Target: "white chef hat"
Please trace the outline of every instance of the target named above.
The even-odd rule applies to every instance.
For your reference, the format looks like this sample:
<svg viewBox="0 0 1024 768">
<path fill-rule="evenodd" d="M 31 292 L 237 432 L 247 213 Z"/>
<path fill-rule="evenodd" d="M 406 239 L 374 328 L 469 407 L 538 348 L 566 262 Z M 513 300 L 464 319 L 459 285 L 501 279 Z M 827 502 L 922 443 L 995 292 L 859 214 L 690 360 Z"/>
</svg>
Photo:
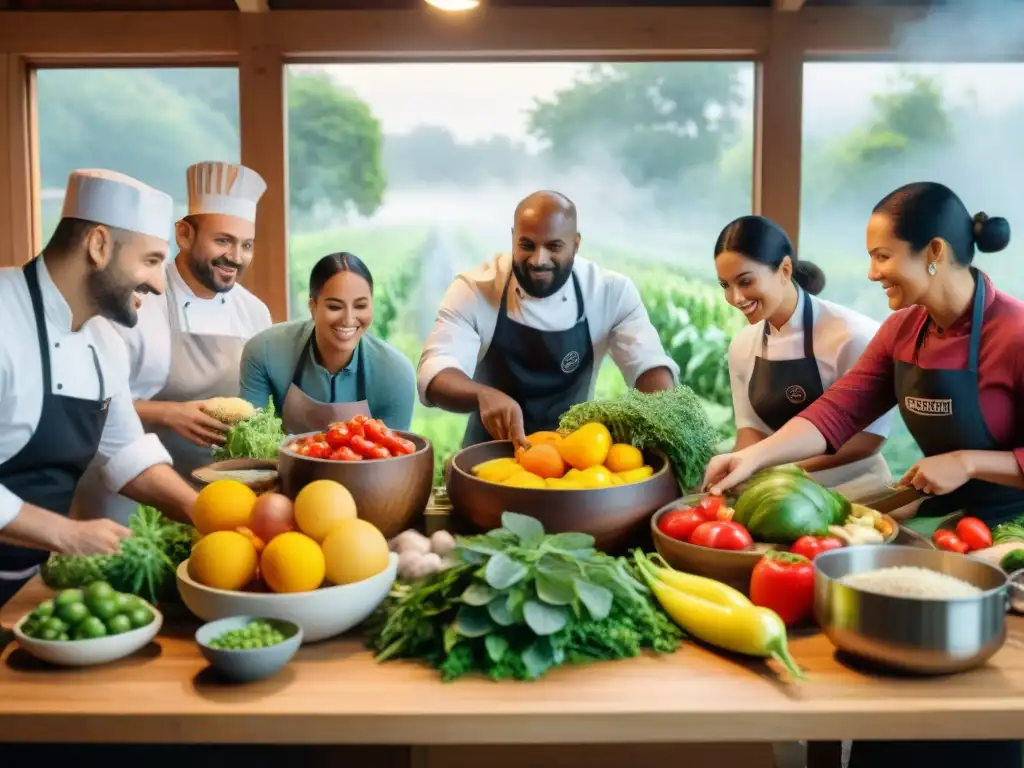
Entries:
<svg viewBox="0 0 1024 768">
<path fill-rule="evenodd" d="M 257 203 L 268 186 L 257 172 L 240 164 L 216 161 L 195 163 L 187 169 L 188 197 L 188 215 L 217 214 L 232 216 L 254 222 L 256 217 Z"/>
<path fill-rule="evenodd" d="M 76 218 L 159 238 L 166 241 L 169 237 L 173 220 L 173 202 L 171 196 L 124 174 L 102 169 L 82 169 L 72 171 L 68 180 L 61 213 L 61 218 Z"/>
</svg>

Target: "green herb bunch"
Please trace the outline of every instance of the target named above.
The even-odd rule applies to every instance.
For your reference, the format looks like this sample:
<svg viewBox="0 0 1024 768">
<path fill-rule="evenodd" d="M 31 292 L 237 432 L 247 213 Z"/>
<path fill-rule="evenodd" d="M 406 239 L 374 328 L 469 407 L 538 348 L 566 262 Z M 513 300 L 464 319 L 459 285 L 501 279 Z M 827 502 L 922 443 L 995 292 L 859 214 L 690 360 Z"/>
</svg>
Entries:
<svg viewBox="0 0 1024 768">
<path fill-rule="evenodd" d="M 42 565 L 41 574 L 46 586 L 56 590 L 83 587 L 95 581 L 108 581 L 115 590 L 139 596 L 151 603 L 166 602 L 176 599 L 177 593 L 175 572 L 179 564 L 189 558 L 192 546 L 198 535 L 193 527 L 167 520 L 160 512 L 151 507 L 140 505 L 127 523 L 133 535 L 122 540 L 120 552 L 114 555 L 83 556 L 54 554 Z"/>
<path fill-rule="evenodd" d="M 276 416 L 273 400 L 269 400 L 266 408 L 257 410 L 254 415 L 230 427 L 225 435 L 225 444 L 213 447 L 213 458 L 218 461 L 232 459 L 277 459 L 279 446 L 285 441 L 286 437 L 282 427 L 282 420 Z"/>
<path fill-rule="evenodd" d="M 666 454 L 674 470 L 680 487 L 685 491 L 699 486 L 719 438 L 703 407 L 700 399 L 688 386 L 680 385 L 671 390 L 649 393 L 631 389 L 625 394 L 613 400 L 590 401 L 574 405 L 560 418 L 559 429 L 573 431 L 589 422 L 601 422 L 608 428 L 615 442 L 629 443 L 641 449 L 658 449 Z"/>
<path fill-rule="evenodd" d="M 479 536 L 458 539 L 453 567 L 409 584 L 397 584 L 388 600 L 369 622 L 368 645 L 375 650 L 378 662 L 394 658 L 421 658 L 440 670 L 445 681 L 479 670 L 494 679 L 535 680 L 555 665 L 635 657 L 646 647 L 665 654 L 679 648 L 683 633 L 665 616 L 624 559 L 609 556 L 594 549 L 594 537 L 580 533 L 546 534 L 539 520 L 507 511 L 502 515 L 503 527 Z"/>
</svg>

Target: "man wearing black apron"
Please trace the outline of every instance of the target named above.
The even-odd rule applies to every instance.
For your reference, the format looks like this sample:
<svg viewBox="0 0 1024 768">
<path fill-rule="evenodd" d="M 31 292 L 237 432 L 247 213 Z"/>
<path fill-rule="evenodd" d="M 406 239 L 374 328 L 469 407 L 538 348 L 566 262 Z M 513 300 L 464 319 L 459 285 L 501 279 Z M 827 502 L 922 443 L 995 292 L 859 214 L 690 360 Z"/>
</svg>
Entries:
<svg viewBox="0 0 1024 768">
<path fill-rule="evenodd" d="M 177 478 L 159 441 L 145 436 L 131 402 L 120 340 L 103 318 L 126 323 L 135 322 L 134 299 L 136 290 L 162 290 L 162 263 L 155 256 L 166 258 L 171 211 L 171 197 L 118 174 L 102 171 L 77 171 L 70 176 L 61 220 L 43 255 L 19 269 L 0 270 L 0 300 L 11 314 L 0 347 L 0 358 L 8 368 L 2 372 L 4 416 L 0 431 L 0 605 L 6 603 L 36 572 L 50 549 L 78 554 L 113 553 L 130 530 L 109 520 L 71 521 L 67 519 L 76 485 L 93 458 L 101 453 L 112 466 L 105 469 L 107 484 L 144 502 L 185 514 L 196 494 Z M 39 369 L 24 366 L 38 354 Z M 71 307 L 90 307 L 76 315 Z"/>
<path fill-rule="evenodd" d="M 511 259 L 500 257 L 476 272 L 462 274 L 449 291 L 421 357 L 418 376 L 421 401 L 453 411 L 471 413 L 463 446 L 509 438 L 522 446 L 531 432 L 556 429 L 561 415 L 570 407 L 591 397 L 599 364 L 606 352 L 612 355 L 628 383 L 647 393 L 674 387 L 679 368 L 666 354 L 632 283 L 625 276 L 604 270 L 576 256 L 580 241 L 574 204 L 558 192 L 538 192 L 524 199 L 516 209 Z M 513 298 L 517 316 L 511 315 Z"/>
</svg>

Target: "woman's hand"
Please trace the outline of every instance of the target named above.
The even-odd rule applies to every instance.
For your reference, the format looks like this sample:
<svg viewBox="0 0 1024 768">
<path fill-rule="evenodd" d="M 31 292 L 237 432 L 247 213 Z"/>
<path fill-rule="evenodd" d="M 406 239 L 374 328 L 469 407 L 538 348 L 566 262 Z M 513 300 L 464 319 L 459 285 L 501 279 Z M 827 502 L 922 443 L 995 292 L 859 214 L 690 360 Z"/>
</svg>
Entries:
<svg viewBox="0 0 1024 768">
<path fill-rule="evenodd" d="M 930 495 L 944 495 L 956 490 L 971 479 L 970 471 L 963 453 L 956 451 L 922 459 L 910 468 L 900 481 L 901 485 L 914 488 Z"/>
<path fill-rule="evenodd" d="M 703 489 L 713 495 L 721 495 L 748 479 L 761 468 L 758 460 L 750 448 L 741 451 L 722 455 L 714 457 L 709 464 L 705 474 Z"/>
</svg>

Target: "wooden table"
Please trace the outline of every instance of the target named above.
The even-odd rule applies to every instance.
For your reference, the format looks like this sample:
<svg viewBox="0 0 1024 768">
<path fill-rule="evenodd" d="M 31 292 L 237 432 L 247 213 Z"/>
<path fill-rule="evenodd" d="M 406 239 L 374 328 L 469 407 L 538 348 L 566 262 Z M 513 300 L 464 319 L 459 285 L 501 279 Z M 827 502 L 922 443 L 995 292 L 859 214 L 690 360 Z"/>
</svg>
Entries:
<svg viewBox="0 0 1024 768">
<path fill-rule="evenodd" d="M 197 622 L 190 618 L 168 616 L 157 642 L 130 658 L 106 666 L 82 669 L 54 668 L 34 660 L 12 642 L 3 650 L 0 668 L 0 742 L 218 743 L 340 745 L 589 745 L 612 764 L 625 758 L 636 767 L 635 752 L 627 758 L 608 745 L 651 744 L 663 766 L 669 744 L 731 742 L 733 758 L 708 757 L 707 765 L 764 765 L 764 752 L 740 754 L 746 745 L 795 740 L 883 739 L 1024 739 L 1024 619 L 1011 617 L 1008 643 L 985 667 L 955 677 L 926 679 L 883 677 L 840 664 L 825 637 L 815 634 L 791 639 L 791 651 L 809 678 L 799 684 L 782 683 L 775 664 L 725 657 L 688 642 L 674 655 L 560 669 L 533 683 L 495 683 L 477 678 L 442 684 L 433 670 L 410 662 L 375 663 L 356 638 L 342 638 L 304 647 L 288 667 L 272 679 L 243 686 L 225 684 L 209 671 L 192 639 Z M 0 624 L 7 628 L 49 593 L 35 581 L 15 597 L 0 614 Z M 421 764 L 453 766 L 470 762 L 454 758 Z M 489 750 L 491 765 L 500 765 L 504 750 Z"/>
</svg>

